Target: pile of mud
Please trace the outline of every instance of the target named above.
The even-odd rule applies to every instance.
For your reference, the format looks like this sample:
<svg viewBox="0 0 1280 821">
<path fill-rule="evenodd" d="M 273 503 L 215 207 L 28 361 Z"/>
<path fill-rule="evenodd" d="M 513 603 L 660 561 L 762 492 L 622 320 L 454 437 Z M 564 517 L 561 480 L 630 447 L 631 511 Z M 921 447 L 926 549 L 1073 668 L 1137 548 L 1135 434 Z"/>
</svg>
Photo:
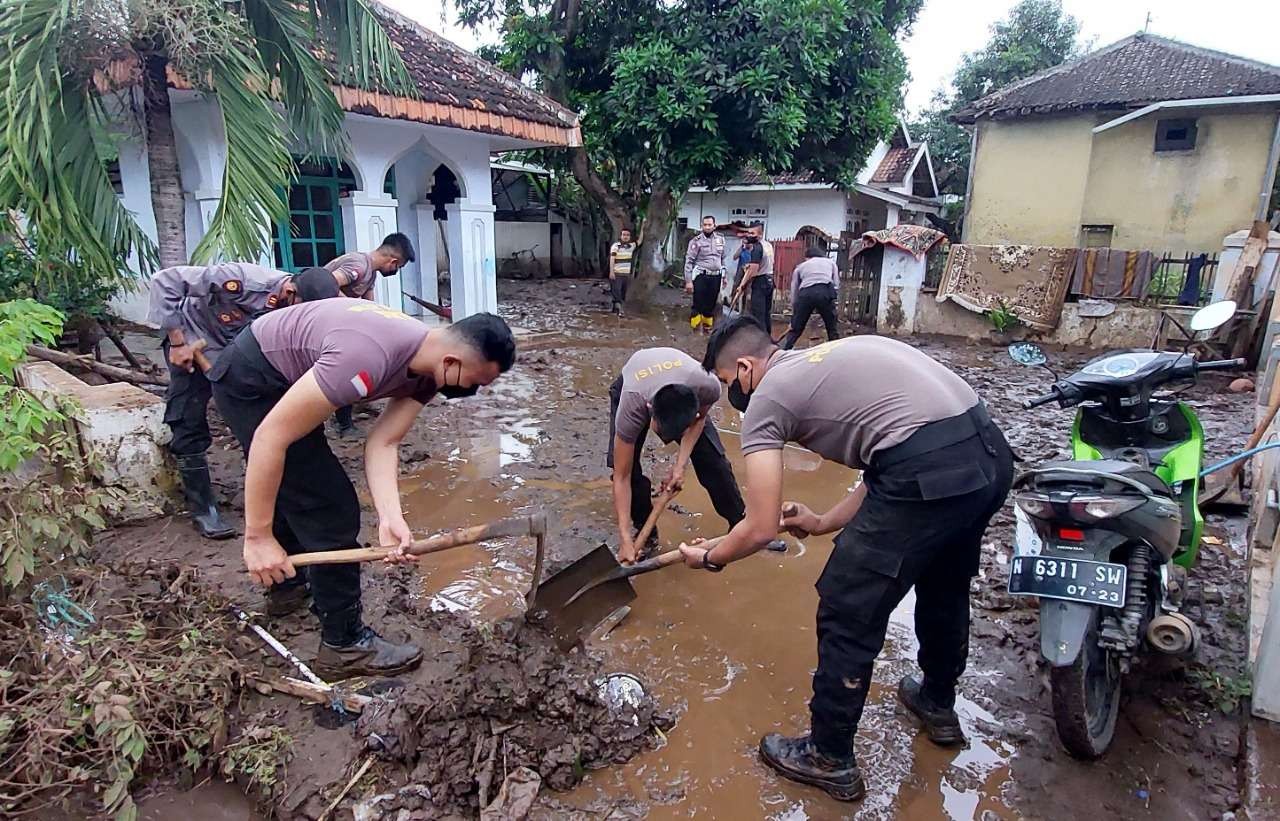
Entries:
<svg viewBox="0 0 1280 821">
<path fill-rule="evenodd" d="M 580 783 L 587 770 L 622 762 L 662 742 L 661 731 L 674 725 L 674 716 L 662 713 L 647 694 L 633 703 L 609 706 L 600 688 L 604 672 L 599 659 L 579 651 L 564 654 L 547 632 L 516 617 L 490 625 L 472 626 L 453 614 L 430 615 L 422 626 L 448 648 L 455 667 L 430 683 L 414 683 L 367 708 L 356 725 L 356 735 L 381 757 L 401 763 L 410 771 L 401 794 L 420 806 L 425 800 L 425 787 L 434 810 L 473 815 L 496 795 L 505 776 L 523 766 L 539 774 L 542 784 L 561 791 Z M 378 808 L 384 812 L 394 808 L 388 801 Z"/>
</svg>

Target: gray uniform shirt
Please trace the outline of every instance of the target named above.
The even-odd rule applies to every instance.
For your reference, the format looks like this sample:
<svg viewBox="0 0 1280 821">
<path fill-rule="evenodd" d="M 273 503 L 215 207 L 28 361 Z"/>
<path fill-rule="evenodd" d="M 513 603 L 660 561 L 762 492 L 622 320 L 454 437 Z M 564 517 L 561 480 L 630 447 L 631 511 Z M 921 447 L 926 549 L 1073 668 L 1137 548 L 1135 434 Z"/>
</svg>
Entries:
<svg viewBox="0 0 1280 821">
<path fill-rule="evenodd" d="M 211 359 L 259 314 L 277 307 L 284 299 L 283 289 L 293 276 L 288 273 L 246 263 L 225 263 L 211 266 L 176 266 L 158 271 L 152 278 L 149 286 L 150 298 L 148 318 L 163 330 L 181 329 L 188 343 L 203 338 L 207 344 L 205 352 Z"/>
<path fill-rule="evenodd" d="M 685 283 L 691 283 L 698 274 L 705 273 L 715 275 L 720 274 L 724 268 L 725 238 L 716 232 L 709 237 L 699 231 L 688 243 L 684 271 Z"/>
<path fill-rule="evenodd" d="M 839 284 L 839 271 L 835 261 L 825 257 L 805 258 L 793 271 L 790 292 L 793 302 L 800 289 L 816 285 L 831 285 L 838 290 Z"/>
<path fill-rule="evenodd" d="M 615 417 L 615 434 L 625 442 L 633 445 L 651 422 L 649 406 L 659 389 L 675 384 L 689 386 L 698 398 L 700 409 L 704 411 L 720 398 L 721 386 L 717 378 L 702 369 L 697 359 L 682 351 L 672 348 L 651 348 L 637 351 L 623 367 L 623 385 Z"/>
<path fill-rule="evenodd" d="M 378 273 L 373 267 L 370 255 L 365 252 L 349 252 L 332 260 L 323 266 L 331 272 L 340 274 L 346 279 L 346 284 L 340 286 L 341 293 L 346 297 L 372 299 Z"/>
<path fill-rule="evenodd" d="M 402 313 L 364 300 L 338 297 L 302 303 L 270 313 L 255 321 L 250 328 L 266 360 L 292 384 L 311 369 L 322 392 L 333 405 L 343 407 L 363 398 L 408 397 L 426 404 L 437 390 L 432 378 L 411 373 L 408 366 L 429 331 L 422 323 Z"/>
<path fill-rule="evenodd" d="M 956 416 L 977 404 L 978 398 L 970 386 L 942 364 L 903 342 L 879 336 L 855 336 L 828 342 L 813 348 L 775 353 L 769 369 L 752 394 L 742 427 L 742 453 L 781 449 L 786 442 L 796 442 L 827 459 L 858 469 L 869 467 L 876 453 L 902 442 L 927 423 Z"/>
</svg>

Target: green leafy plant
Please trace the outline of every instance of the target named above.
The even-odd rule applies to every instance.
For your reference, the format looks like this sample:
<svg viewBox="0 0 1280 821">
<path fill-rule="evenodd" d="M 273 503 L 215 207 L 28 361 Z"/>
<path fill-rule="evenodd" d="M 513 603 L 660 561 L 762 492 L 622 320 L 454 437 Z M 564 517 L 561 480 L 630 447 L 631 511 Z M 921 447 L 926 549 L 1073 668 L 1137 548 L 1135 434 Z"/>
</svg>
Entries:
<svg viewBox="0 0 1280 821">
<path fill-rule="evenodd" d="M 1236 712 L 1241 702 L 1252 695 L 1251 681 L 1247 673 L 1238 676 L 1201 666 L 1197 666 L 1188 670 L 1188 678 L 1201 694 L 1225 714 L 1232 714 Z"/>
<path fill-rule="evenodd" d="M 248 779 L 249 787 L 261 789 L 269 793 L 276 783 L 281 765 L 288 757 L 288 753 L 293 743 L 292 737 L 282 728 L 276 726 L 260 725 L 251 728 L 226 747 L 222 754 L 221 770 L 224 776 L 231 778 L 242 776 Z"/>
<path fill-rule="evenodd" d="M 61 329 L 62 314 L 32 299 L 0 303 L 0 418 L 7 420 L 0 435 L 0 591 L 16 588 L 31 576 L 40 562 L 51 563 L 85 552 L 93 531 L 106 526 L 101 513 L 114 492 L 96 487 L 90 457 L 84 453 L 71 420 L 78 409 L 69 404 L 46 402 L 16 381 L 16 368 L 26 357 L 26 346 L 34 342 L 53 343 Z"/>
<path fill-rule="evenodd" d="M 1006 333 L 1019 324 L 1019 320 L 1007 303 L 1002 300 L 997 300 L 994 306 L 988 309 L 987 316 L 995 332 L 1002 334 Z"/>
</svg>

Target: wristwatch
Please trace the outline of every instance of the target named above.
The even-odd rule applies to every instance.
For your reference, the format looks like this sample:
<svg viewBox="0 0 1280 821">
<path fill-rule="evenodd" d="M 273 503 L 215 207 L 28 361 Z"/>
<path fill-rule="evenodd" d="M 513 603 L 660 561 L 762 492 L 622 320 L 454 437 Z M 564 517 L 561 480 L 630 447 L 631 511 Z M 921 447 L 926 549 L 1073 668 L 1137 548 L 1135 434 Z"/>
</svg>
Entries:
<svg viewBox="0 0 1280 821">
<path fill-rule="evenodd" d="M 703 555 L 701 564 L 702 568 L 714 572 L 719 572 L 724 569 L 725 565 L 716 563 L 709 560 L 710 549 L 705 549 Z"/>
</svg>

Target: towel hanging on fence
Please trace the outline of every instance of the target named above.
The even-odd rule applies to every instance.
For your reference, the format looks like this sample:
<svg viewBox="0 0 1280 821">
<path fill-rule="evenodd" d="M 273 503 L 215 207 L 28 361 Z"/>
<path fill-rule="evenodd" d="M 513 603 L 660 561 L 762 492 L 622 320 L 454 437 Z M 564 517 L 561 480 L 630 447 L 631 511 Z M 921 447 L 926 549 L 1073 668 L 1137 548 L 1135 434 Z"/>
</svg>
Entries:
<svg viewBox="0 0 1280 821">
<path fill-rule="evenodd" d="M 1085 248 L 1078 252 L 1073 273 L 1070 292 L 1079 296 L 1104 299 L 1138 299 L 1146 297 L 1154 267 L 1154 255 L 1149 251 L 1131 251 L 1103 248 Z"/>
<path fill-rule="evenodd" d="M 1200 297 L 1200 282 L 1203 271 L 1207 263 L 1207 254 L 1201 253 L 1189 262 L 1183 287 L 1177 296 L 1177 304 L 1189 306 L 1198 304 Z"/>
</svg>

